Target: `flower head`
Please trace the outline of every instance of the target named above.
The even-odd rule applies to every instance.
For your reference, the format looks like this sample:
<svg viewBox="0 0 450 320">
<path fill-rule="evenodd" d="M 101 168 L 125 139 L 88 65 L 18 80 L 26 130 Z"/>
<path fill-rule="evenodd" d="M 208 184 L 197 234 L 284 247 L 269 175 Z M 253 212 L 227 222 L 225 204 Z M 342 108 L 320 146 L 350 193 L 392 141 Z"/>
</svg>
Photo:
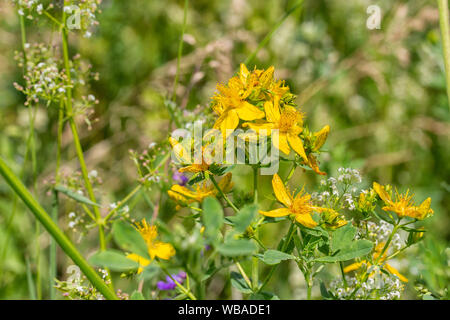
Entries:
<svg viewBox="0 0 450 320">
<path fill-rule="evenodd" d="M 378 263 L 383 264 L 384 262 L 383 268 L 390 273 L 397 276 L 402 282 L 408 282 L 407 278 L 401 274 L 399 272 L 397 269 L 386 263 L 387 254 L 387 250 L 385 250 L 385 251 L 381 257 L 380 256 L 381 252 L 382 252 L 385 245 L 385 243 L 381 241 L 375 248 L 372 256 L 374 260 L 378 260 Z M 363 264 L 367 265 L 368 267 L 371 266 L 371 263 L 365 260 L 351 264 L 344 268 L 344 273 L 348 273 L 359 269 L 363 266 Z M 370 275 L 373 276 L 373 274 Z"/>
<path fill-rule="evenodd" d="M 147 245 L 148 253 L 151 259 L 150 260 L 140 256 L 134 253 L 129 254 L 125 257 L 137 262 L 139 264 L 138 273 L 142 272 L 144 267 L 150 264 L 152 260 L 156 257 L 161 259 L 166 260 L 170 259 L 175 254 L 175 250 L 171 244 L 158 241 L 156 239 L 158 235 L 156 226 L 149 225 L 144 218 L 141 223 L 137 223 L 137 227 L 136 228 L 139 232 Z"/>
<path fill-rule="evenodd" d="M 305 226 L 313 229 L 318 224 L 312 219 L 312 214 L 314 211 L 318 212 L 322 212 L 329 209 L 314 206 L 311 201 L 311 196 L 302 190 L 295 196 L 287 189 L 279 176 L 276 173 L 273 177 L 272 182 L 273 190 L 278 201 L 282 203 L 285 207 L 269 211 L 258 211 L 263 215 L 271 217 L 281 217 L 289 215 L 293 215 L 295 217 L 296 221 Z"/>
<path fill-rule="evenodd" d="M 202 202 L 206 197 L 211 196 L 216 196 L 218 192 L 214 185 L 208 183 L 204 181 L 196 184 L 192 189 L 177 184 L 172 186 L 168 193 L 169 197 L 176 201 L 181 205 L 187 205 L 194 202 Z M 218 183 L 219 187 L 224 193 L 228 193 L 231 189 L 233 185 L 232 180 L 231 182 L 232 174 L 228 172 Z"/>
<path fill-rule="evenodd" d="M 413 195 L 409 195 L 409 190 L 407 190 L 405 194 L 399 194 L 397 190 L 395 191 L 395 195 L 393 195 L 387 191 L 385 187 L 375 182 L 373 184 L 373 188 L 386 205 L 383 208 L 384 211 L 388 211 L 396 213 L 400 217 L 405 217 L 405 216 L 421 220 L 433 215 L 434 211 L 430 208 L 431 200 L 429 197 L 425 200 L 417 207 L 412 199 Z"/>
</svg>

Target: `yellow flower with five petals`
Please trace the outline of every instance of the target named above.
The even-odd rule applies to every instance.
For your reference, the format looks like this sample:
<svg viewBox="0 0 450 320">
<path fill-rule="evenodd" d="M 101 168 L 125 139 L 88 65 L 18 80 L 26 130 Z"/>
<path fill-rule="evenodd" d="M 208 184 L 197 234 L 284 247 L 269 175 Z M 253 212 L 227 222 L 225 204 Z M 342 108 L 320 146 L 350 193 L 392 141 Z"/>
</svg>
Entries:
<svg viewBox="0 0 450 320">
<path fill-rule="evenodd" d="M 409 190 L 407 190 L 405 194 L 399 194 L 397 190 L 393 197 L 387 192 L 385 187 L 381 185 L 376 182 L 373 183 L 373 188 L 383 201 L 387 205 L 382 208 L 384 211 L 388 211 L 396 213 L 398 217 L 405 217 L 405 216 L 421 220 L 433 215 L 434 211 L 430 208 L 431 202 L 431 198 L 429 197 L 426 199 L 417 207 L 412 199 L 413 195 L 409 195 Z"/>
<path fill-rule="evenodd" d="M 147 245 L 148 254 L 150 255 L 150 260 L 139 255 L 134 253 L 129 253 L 126 257 L 138 263 L 139 265 L 138 270 L 138 274 L 142 272 L 144 267 L 149 265 L 153 261 L 155 257 L 165 260 L 169 260 L 175 254 L 175 250 L 171 244 L 158 241 L 156 239 L 158 235 L 156 226 L 148 224 L 144 218 L 140 223 L 137 224 L 137 229 L 141 235 Z"/>
<path fill-rule="evenodd" d="M 314 206 L 311 201 L 311 196 L 302 190 L 295 196 L 287 189 L 278 174 L 274 174 L 272 181 L 273 190 L 278 201 L 282 203 L 285 207 L 268 211 L 259 211 L 260 214 L 270 217 L 281 217 L 291 215 L 295 216 L 295 220 L 306 227 L 313 228 L 318 224 L 312 219 L 312 214 L 314 211 L 318 212 L 322 212 L 329 209 Z"/>
</svg>

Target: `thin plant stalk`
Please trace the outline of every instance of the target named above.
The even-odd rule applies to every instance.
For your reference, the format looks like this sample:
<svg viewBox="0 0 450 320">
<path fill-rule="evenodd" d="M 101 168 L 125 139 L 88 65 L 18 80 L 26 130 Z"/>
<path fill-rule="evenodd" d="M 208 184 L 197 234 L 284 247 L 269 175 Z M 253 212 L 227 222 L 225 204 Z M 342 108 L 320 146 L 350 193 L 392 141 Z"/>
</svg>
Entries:
<svg viewBox="0 0 450 320">
<path fill-rule="evenodd" d="M 80 269 L 96 289 L 107 299 L 117 299 L 117 297 L 111 288 L 105 284 L 105 283 L 83 257 L 73 244 L 55 223 L 50 216 L 35 199 L 33 196 L 7 165 L 4 160 L 0 157 L 0 173 L 9 185 L 20 198 L 33 214 L 56 241 L 67 256 L 71 258 L 75 264 L 79 266 Z"/>
<path fill-rule="evenodd" d="M 439 15 L 441 34 L 443 53 L 444 62 L 446 78 L 447 93 L 449 102 L 449 109 L 450 107 L 450 26 L 449 11 L 448 0 L 437 0 L 438 4 L 439 11 Z"/>
<path fill-rule="evenodd" d="M 287 248 L 288 244 L 289 244 L 296 229 L 295 228 L 295 223 L 291 223 L 287 234 L 286 237 L 281 240 L 279 246 L 278 246 L 279 248 L 281 244 L 281 251 L 284 252 Z M 269 273 L 264 280 L 261 286 L 259 287 L 258 292 L 261 292 L 262 290 L 267 284 L 271 278 L 278 265 L 279 264 L 272 266 L 269 272 Z"/>
<path fill-rule="evenodd" d="M 66 112 L 73 137 L 74 144 L 76 149 L 76 153 L 78 158 L 86 190 L 91 201 L 97 203 L 88 175 L 87 167 L 85 162 L 77 128 L 74 117 L 72 102 L 72 96 L 71 79 L 68 46 L 68 30 L 65 26 L 66 18 L 65 12 L 63 10 L 63 26 L 61 31 L 62 35 L 62 41 L 64 65 L 67 79 L 66 98 L 65 104 Z M 104 230 L 104 226 L 101 222 L 101 215 L 98 207 L 94 206 L 93 208 L 97 221 L 98 225 L 100 248 L 102 251 L 106 249 L 106 244 Z M 64 1 L 65 5 L 70 4 L 70 1 Z"/>
<path fill-rule="evenodd" d="M 239 210 L 223 192 L 213 176 L 211 175 L 210 174 L 210 179 L 213 184 L 219 193 L 219 194 L 229 205 L 235 212 L 238 212 Z"/>
<path fill-rule="evenodd" d="M 64 104 L 62 100 L 61 101 L 58 112 L 57 144 L 56 166 L 55 173 L 55 185 L 59 185 L 60 177 L 59 171 L 60 169 L 61 157 L 62 135 L 64 123 Z M 54 285 L 54 280 L 57 275 L 57 251 L 55 239 L 51 238 L 50 241 L 49 268 L 49 277 L 50 295 L 50 299 L 55 299 L 56 295 L 56 289 Z M 54 222 L 58 225 L 58 213 L 59 207 L 58 192 L 55 190 L 53 190 L 53 199 L 51 216 Z"/>
</svg>

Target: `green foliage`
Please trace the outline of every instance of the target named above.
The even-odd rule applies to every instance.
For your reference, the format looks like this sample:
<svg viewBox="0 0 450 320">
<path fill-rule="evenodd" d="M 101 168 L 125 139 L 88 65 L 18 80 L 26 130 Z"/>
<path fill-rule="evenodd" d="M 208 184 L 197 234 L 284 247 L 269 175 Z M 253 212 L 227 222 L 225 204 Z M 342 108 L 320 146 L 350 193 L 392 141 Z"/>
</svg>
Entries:
<svg viewBox="0 0 450 320">
<path fill-rule="evenodd" d="M 123 253 L 113 250 L 106 250 L 97 252 L 89 258 L 90 263 L 97 266 L 108 268 L 115 271 L 123 272 L 133 270 L 138 268 L 138 263 L 125 257 Z"/>
<path fill-rule="evenodd" d="M 139 255 L 145 258 L 150 258 L 146 244 L 140 233 L 132 226 L 130 224 L 123 221 L 116 221 L 113 225 L 113 235 L 116 242 L 125 250 Z"/>
</svg>

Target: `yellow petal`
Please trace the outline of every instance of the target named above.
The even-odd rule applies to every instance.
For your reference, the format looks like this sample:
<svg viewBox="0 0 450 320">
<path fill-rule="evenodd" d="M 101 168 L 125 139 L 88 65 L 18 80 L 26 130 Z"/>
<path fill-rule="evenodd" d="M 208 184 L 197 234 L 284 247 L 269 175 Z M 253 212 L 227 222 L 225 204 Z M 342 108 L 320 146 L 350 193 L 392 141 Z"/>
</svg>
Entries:
<svg viewBox="0 0 450 320">
<path fill-rule="evenodd" d="M 286 134 L 282 133 L 280 133 L 277 135 L 273 134 L 272 137 L 272 142 L 275 148 L 276 148 L 283 152 L 284 154 L 289 155 L 290 151 L 290 148 L 288 143 Z"/>
<path fill-rule="evenodd" d="M 420 220 L 421 220 L 430 216 L 433 215 L 434 211 L 430 208 L 431 203 L 431 199 L 430 197 L 425 200 L 420 205 L 417 209 L 417 215 L 414 217 L 416 218 Z"/>
<path fill-rule="evenodd" d="M 225 193 L 229 192 L 231 190 L 232 186 L 232 181 L 231 183 L 232 175 L 231 173 L 227 173 L 218 183 L 220 189 Z"/>
<path fill-rule="evenodd" d="M 176 201 L 181 202 L 187 202 L 188 198 L 187 200 L 184 196 L 177 192 L 171 191 L 173 190 L 169 190 L 167 191 L 170 198 Z"/>
<path fill-rule="evenodd" d="M 269 211 L 259 211 L 259 213 L 265 216 L 272 217 L 282 217 L 291 214 L 291 211 L 287 208 L 278 208 L 280 209 L 276 209 Z"/>
<path fill-rule="evenodd" d="M 306 164 L 310 163 L 309 162 L 305 152 L 302 140 L 297 135 L 289 134 L 288 133 L 287 137 L 289 144 L 294 151 L 302 157 Z"/>
<path fill-rule="evenodd" d="M 175 256 L 175 250 L 171 244 L 169 243 L 160 242 L 156 242 L 153 246 L 149 248 L 149 252 L 150 256 L 156 256 L 159 258 L 166 260 L 170 259 L 174 254 Z"/>
<path fill-rule="evenodd" d="M 321 171 L 320 170 L 317 164 L 315 156 L 312 154 L 310 154 L 308 155 L 309 165 L 313 170 L 315 172 L 318 174 L 322 175 L 326 175 L 326 173 Z"/>
<path fill-rule="evenodd" d="M 266 119 L 270 122 L 278 122 L 280 119 L 280 115 L 279 104 L 278 102 L 279 98 L 275 98 L 277 99 L 274 99 L 274 102 L 270 101 L 266 101 L 264 105 L 265 115 L 266 113 Z"/>
<path fill-rule="evenodd" d="M 373 188 L 375 191 L 383 201 L 387 203 L 391 203 L 391 199 L 389 195 L 385 190 L 385 188 L 376 182 L 373 182 Z"/>
<path fill-rule="evenodd" d="M 396 268 L 393 267 L 388 264 L 385 264 L 384 267 L 388 272 L 392 274 L 397 276 L 402 282 L 408 282 L 408 279 L 401 274 L 399 272 Z"/>
<path fill-rule="evenodd" d="M 240 68 L 239 77 L 242 83 L 245 84 L 247 83 L 247 79 L 248 79 L 249 72 L 245 64 L 241 63 L 240 66 Z"/>
<path fill-rule="evenodd" d="M 311 215 L 309 214 L 297 214 L 295 217 L 296 221 L 303 225 L 304 226 L 309 228 L 313 228 L 317 226 L 317 223 L 313 220 Z"/>
<path fill-rule="evenodd" d="M 181 195 L 188 198 L 195 199 L 198 197 L 198 194 L 194 192 L 183 186 L 179 185 L 174 185 L 171 187 L 171 191 L 173 192 Z"/>
<path fill-rule="evenodd" d="M 292 195 L 290 194 L 289 193 L 281 179 L 278 174 L 275 174 L 272 180 L 272 184 L 273 190 L 278 201 L 285 205 L 286 207 L 290 207 L 292 205 L 293 201 Z"/>
<path fill-rule="evenodd" d="M 261 134 L 269 136 L 271 135 L 271 130 L 274 129 L 275 125 L 274 124 L 270 122 L 257 121 L 255 122 L 247 122 L 243 123 L 243 127 L 248 127 L 253 130 L 259 134 Z"/>
<path fill-rule="evenodd" d="M 328 136 L 330 129 L 329 125 L 325 125 L 321 130 L 314 134 L 316 138 L 314 145 L 312 150 L 315 151 L 319 150 L 322 147 L 326 140 Z"/>
<path fill-rule="evenodd" d="M 265 117 L 265 113 L 255 106 L 245 101 L 244 101 L 235 109 L 240 119 L 244 120 L 245 121 L 249 121 L 263 118 Z"/>
<path fill-rule="evenodd" d="M 346 273 L 354 271 L 360 268 L 361 268 L 361 266 L 365 263 L 367 262 L 365 261 L 360 261 L 362 262 L 357 262 L 349 265 L 347 266 L 343 269 L 344 273 Z"/>
<path fill-rule="evenodd" d="M 239 122 L 239 117 L 234 109 L 225 112 L 221 115 L 214 126 L 216 129 L 216 124 L 219 123 L 219 127 L 221 131 L 224 138 L 231 134 L 234 129 L 238 126 Z"/>
<path fill-rule="evenodd" d="M 191 157 L 190 152 L 189 152 L 183 147 L 181 143 L 171 137 L 169 137 L 169 141 L 172 147 L 173 151 L 178 159 L 181 163 L 191 163 Z"/>
<path fill-rule="evenodd" d="M 265 71 L 261 74 L 260 79 L 261 86 L 265 88 L 266 87 L 267 87 L 272 80 L 273 79 L 274 67 L 275 66 L 271 66 Z"/>
<path fill-rule="evenodd" d="M 136 254 L 133 253 L 126 255 L 126 259 L 127 258 L 134 261 L 138 263 L 139 265 L 137 272 L 139 275 L 143 270 L 142 266 L 143 267 L 144 267 L 150 264 L 151 261 Z"/>
</svg>

